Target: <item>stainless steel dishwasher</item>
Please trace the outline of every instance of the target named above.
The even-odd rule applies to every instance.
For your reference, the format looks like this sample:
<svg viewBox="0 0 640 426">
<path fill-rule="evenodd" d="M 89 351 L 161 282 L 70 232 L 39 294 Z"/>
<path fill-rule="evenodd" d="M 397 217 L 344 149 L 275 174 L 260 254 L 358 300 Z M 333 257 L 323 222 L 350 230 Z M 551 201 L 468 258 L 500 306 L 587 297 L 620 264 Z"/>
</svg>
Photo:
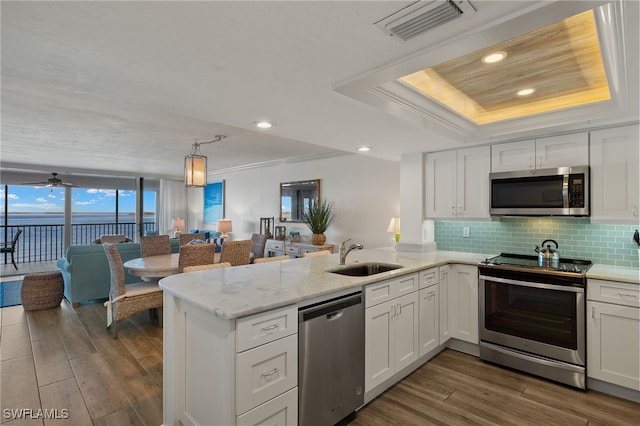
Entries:
<svg viewBox="0 0 640 426">
<path fill-rule="evenodd" d="M 324 426 L 333 425 L 346 417 L 364 404 L 364 382 L 365 374 L 364 353 L 365 349 L 364 332 L 364 310 L 362 293 L 358 292 L 316 304 L 299 308 L 299 424 L 306 426 L 320 425 Z"/>
</svg>

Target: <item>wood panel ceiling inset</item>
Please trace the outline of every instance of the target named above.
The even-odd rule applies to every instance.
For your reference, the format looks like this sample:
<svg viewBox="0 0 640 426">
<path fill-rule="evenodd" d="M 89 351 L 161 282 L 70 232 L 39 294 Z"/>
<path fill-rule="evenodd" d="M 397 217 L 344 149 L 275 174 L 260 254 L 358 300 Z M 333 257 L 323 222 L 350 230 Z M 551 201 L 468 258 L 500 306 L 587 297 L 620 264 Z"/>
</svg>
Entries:
<svg viewBox="0 0 640 426">
<path fill-rule="evenodd" d="M 593 11 L 590 10 L 550 25 L 424 70 L 399 78 L 405 83 L 477 124 L 481 125 L 607 100 L 611 98 L 603 62 Z M 489 64 L 482 63 L 483 56 L 496 51 L 507 52 L 507 57 L 500 62 Z M 534 87 L 535 92 L 527 96 L 517 96 L 517 90 Z"/>
</svg>

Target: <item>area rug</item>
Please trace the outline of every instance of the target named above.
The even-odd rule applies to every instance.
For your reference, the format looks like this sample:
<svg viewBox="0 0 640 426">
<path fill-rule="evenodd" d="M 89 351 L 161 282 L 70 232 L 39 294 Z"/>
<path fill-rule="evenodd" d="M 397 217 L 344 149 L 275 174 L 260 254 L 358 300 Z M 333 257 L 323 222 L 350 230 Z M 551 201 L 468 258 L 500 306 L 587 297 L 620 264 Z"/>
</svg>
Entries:
<svg viewBox="0 0 640 426">
<path fill-rule="evenodd" d="M 20 305 L 21 303 L 21 294 L 22 280 L 12 281 L 0 282 L 0 308 L 11 306 Z"/>
</svg>

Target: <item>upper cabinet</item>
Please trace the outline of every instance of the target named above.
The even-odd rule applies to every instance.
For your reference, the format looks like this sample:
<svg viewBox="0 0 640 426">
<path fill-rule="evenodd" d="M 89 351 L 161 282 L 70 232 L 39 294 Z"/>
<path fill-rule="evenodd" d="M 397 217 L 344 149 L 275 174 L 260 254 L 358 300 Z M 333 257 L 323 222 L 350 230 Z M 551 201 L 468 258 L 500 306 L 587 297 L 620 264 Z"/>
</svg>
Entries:
<svg viewBox="0 0 640 426">
<path fill-rule="evenodd" d="M 552 168 L 570 166 L 583 166 L 589 164 L 589 137 L 588 132 L 577 133 L 537 139 L 499 144 L 491 146 L 491 172 L 502 172 L 532 169 Z"/>
<path fill-rule="evenodd" d="M 592 189 L 591 206 L 591 221 L 637 224 L 639 219 L 639 182 L 640 178 L 639 169 L 639 163 L 640 125 L 635 125 L 600 130 L 591 132 L 591 185 Z"/>
<path fill-rule="evenodd" d="M 426 181 L 425 185 L 426 213 L 426 218 L 455 219 L 482 219 L 489 218 L 489 183 L 490 161 L 490 147 L 484 146 L 457 150 L 431 153 L 427 154 L 426 167 Z"/>
</svg>

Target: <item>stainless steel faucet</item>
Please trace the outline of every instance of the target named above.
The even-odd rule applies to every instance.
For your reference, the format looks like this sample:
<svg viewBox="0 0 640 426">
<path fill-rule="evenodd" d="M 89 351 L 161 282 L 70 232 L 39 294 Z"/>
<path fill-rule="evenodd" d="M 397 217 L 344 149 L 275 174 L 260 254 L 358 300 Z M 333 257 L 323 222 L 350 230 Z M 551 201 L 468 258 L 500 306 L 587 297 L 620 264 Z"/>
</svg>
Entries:
<svg viewBox="0 0 640 426">
<path fill-rule="evenodd" d="M 346 260 L 346 256 L 350 253 L 349 252 L 355 249 L 362 249 L 364 248 L 362 244 L 358 243 L 356 243 L 351 245 L 347 248 L 345 248 L 345 244 L 352 239 L 348 239 L 344 241 L 339 245 L 339 249 L 340 265 L 345 265 Z"/>
</svg>

